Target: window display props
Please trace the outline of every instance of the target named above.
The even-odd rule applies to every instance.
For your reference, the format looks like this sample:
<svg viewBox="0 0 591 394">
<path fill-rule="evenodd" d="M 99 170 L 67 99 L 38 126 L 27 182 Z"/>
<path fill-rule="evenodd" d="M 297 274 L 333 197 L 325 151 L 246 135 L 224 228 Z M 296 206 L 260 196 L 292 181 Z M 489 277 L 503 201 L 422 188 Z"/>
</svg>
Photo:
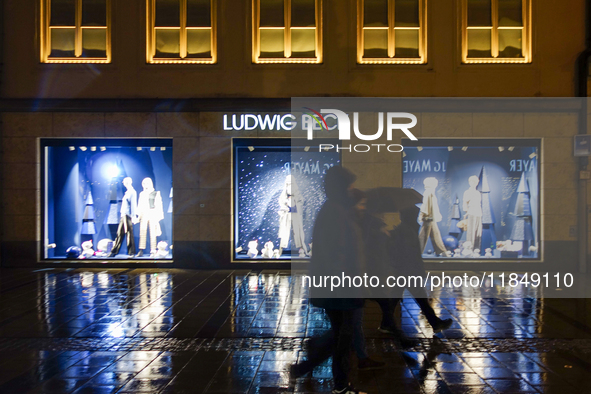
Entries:
<svg viewBox="0 0 591 394">
<path fill-rule="evenodd" d="M 519 254 L 527 256 L 532 252 L 538 251 L 534 244 L 534 235 L 532 227 L 532 214 L 530 198 L 530 191 L 523 172 L 517 190 L 517 198 L 514 210 L 514 214 L 516 218 L 511 235 L 511 239 L 516 245 L 515 250 L 519 252 Z M 522 243 L 520 248 L 520 243 Z"/>
<path fill-rule="evenodd" d="M 293 149 L 291 140 L 283 138 L 253 139 L 235 138 L 233 142 L 234 160 L 234 239 L 234 259 L 254 259 L 258 260 L 304 258 L 309 257 L 312 230 L 317 213 L 324 202 L 323 180 L 326 170 L 340 162 L 340 153 L 299 149 Z M 254 258 L 249 256 L 249 243 L 254 240 L 258 241 L 258 253 Z"/>
<path fill-rule="evenodd" d="M 425 139 L 417 143 L 411 143 L 403 148 L 406 154 L 402 161 L 403 186 L 422 192 L 427 189 L 424 183 L 426 178 L 432 177 L 437 179 L 436 195 L 442 220 L 438 223 L 444 244 L 454 259 L 539 259 L 539 217 L 540 213 L 539 194 L 539 172 L 538 163 L 539 141 L 518 139 L 505 141 L 506 146 L 500 145 L 500 140 L 459 140 L 452 146 L 449 139 Z M 431 252 L 436 248 L 426 236 L 424 259 L 439 257 Z"/>
<path fill-rule="evenodd" d="M 145 178 L 142 182 L 143 191 L 140 193 L 138 205 L 138 214 L 140 225 L 140 231 L 139 252 L 136 257 L 142 257 L 147 243 L 147 233 L 149 228 L 150 234 L 150 253 L 153 257 L 157 251 L 157 237 L 162 235 L 160 221 L 164 219 L 162 198 L 160 192 L 155 190 L 151 178 Z"/>
<path fill-rule="evenodd" d="M 482 223 L 481 246 L 480 256 L 492 257 L 492 250 L 496 248 L 496 244 L 497 240 L 494 225 L 495 223 L 493 206 L 490 195 L 490 189 L 486 169 L 483 165 L 479 178 L 479 183 L 477 188 L 481 193 Z"/>
<path fill-rule="evenodd" d="M 123 197 L 120 213 L 120 220 L 114 245 L 109 257 L 113 257 L 117 255 L 122 244 L 124 236 L 127 240 L 127 250 L 129 257 L 134 256 L 135 252 L 135 244 L 133 228 L 133 224 L 137 222 L 137 194 L 132 185 L 132 178 L 127 177 L 122 180 L 126 190 L 126 191 Z"/>
<path fill-rule="evenodd" d="M 279 213 L 279 221 L 280 255 L 283 249 L 288 248 L 290 237 L 293 233 L 293 241 L 295 245 L 299 250 L 299 255 L 303 257 L 308 253 L 305 243 L 305 236 L 303 228 L 303 223 L 301 215 L 303 211 L 303 200 L 293 176 L 288 175 L 285 180 L 284 187 L 278 200 L 280 208 Z"/>
<path fill-rule="evenodd" d="M 479 178 L 474 175 L 469 177 L 469 183 L 470 187 L 464 192 L 463 199 L 463 209 L 466 215 L 466 242 L 471 243 L 465 247 L 470 246 L 474 251 L 481 248 L 482 224 L 482 200 L 481 193 L 477 189 L 479 182 Z"/>
<path fill-rule="evenodd" d="M 419 237 L 421 250 L 423 252 L 428 240 L 430 237 L 434 250 L 437 255 L 443 255 L 447 257 L 448 253 L 443 242 L 439 228 L 437 223 L 441 222 L 442 216 L 440 212 L 437 198 L 435 192 L 438 182 L 436 178 L 432 177 L 428 177 L 423 182 L 425 189 L 423 196 L 423 202 L 420 211 L 419 220 L 422 224 L 419 234 Z"/>
</svg>

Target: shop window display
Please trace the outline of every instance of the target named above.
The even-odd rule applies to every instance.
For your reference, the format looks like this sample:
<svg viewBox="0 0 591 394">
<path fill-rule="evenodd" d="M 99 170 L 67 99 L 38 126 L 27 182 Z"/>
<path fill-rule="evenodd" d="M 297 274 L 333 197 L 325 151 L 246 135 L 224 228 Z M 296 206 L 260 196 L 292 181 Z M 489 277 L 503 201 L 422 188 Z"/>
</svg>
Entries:
<svg viewBox="0 0 591 394">
<path fill-rule="evenodd" d="M 42 255 L 43 259 L 83 259 L 87 260 L 106 259 L 156 259 L 161 260 L 172 259 L 172 139 L 41 139 L 41 150 L 43 157 L 43 234 L 44 244 Z"/>
<path fill-rule="evenodd" d="M 424 258 L 451 259 L 540 259 L 539 186 L 539 140 L 423 140 L 415 142 L 406 142 L 402 161 L 403 187 L 412 188 L 424 195 L 418 220 L 421 225 L 419 236 Z"/>
<path fill-rule="evenodd" d="M 290 139 L 246 139 L 234 138 L 233 142 L 234 158 L 234 259 L 238 261 L 249 260 L 288 260 L 293 258 L 306 259 L 313 253 L 312 229 L 316 215 L 324 201 L 323 178 L 327 169 L 340 163 L 340 153 L 320 151 L 302 145 L 301 147 Z"/>
</svg>

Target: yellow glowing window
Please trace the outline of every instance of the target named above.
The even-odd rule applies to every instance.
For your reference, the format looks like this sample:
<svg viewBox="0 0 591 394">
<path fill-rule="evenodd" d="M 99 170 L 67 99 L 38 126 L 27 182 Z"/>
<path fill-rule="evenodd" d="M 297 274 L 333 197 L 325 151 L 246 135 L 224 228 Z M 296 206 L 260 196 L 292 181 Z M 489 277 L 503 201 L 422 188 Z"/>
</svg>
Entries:
<svg viewBox="0 0 591 394">
<path fill-rule="evenodd" d="M 148 0 L 147 27 L 147 63 L 196 63 L 211 64 L 216 62 L 216 0 Z"/>
<path fill-rule="evenodd" d="M 462 33 L 462 62 L 467 63 L 531 63 L 531 0 L 463 0 Z"/>
<path fill-rule="evenodd" d="M 322 7 L 321 0 L 253 0 L 253 63 L 322 63 L 322 44 L 321 33 Z"/>
<path fill-rule="evenodd" d="M 358 34 L 357 53 L 358 63 L 365 64 L 419 64 L 426 63 L 426 0 L 358 0 Z"/>
<path fill-rule="evenodd" d="M 47 63 L 108 63 L 111 59 L 110 36 L 110 6 L 111 0 L 42 0 L 41 7 L 41 61 Z"/>
</svg>

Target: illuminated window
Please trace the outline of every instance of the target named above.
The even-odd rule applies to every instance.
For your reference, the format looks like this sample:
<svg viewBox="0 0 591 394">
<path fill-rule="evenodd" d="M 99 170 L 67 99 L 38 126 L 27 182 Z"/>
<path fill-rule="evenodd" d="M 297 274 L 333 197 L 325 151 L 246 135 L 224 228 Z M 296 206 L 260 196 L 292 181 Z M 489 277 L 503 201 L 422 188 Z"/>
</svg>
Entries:
<svg viewBox="0 0 591 394">
<path fill-rule="evenodd" d="M 42 0 L 41 7 L 41 61 L 47 63 L 107 63 L 111 61 L 110 35 L 110 0 Z"/>
<path fill-rule="evenodd" d="M 216 33 L 215 0 L 148 0 L 147 24 L 148 28 L 147 37 L 147 63 L 203 63 L 210 64 L 216 62 Z"/>
<path fill-rule="evenodd" d="M 426 63 L 426 0 L 358 0 L 358 63 L 365 64 L 383 64 L 387 63 L 400 64 L 419 64 Z"/>
<path fill-rule="evenodd" d="M 531 0 L 463 0 L 462 19 L 463 23 L 462 38 L 462 62 L 467 63 L 531 63 Z"/>
<path fill-rule="evenodd" d="M 322 63 L 322 47 L 321 30 L 322 11 L 321 0 L 253 0 L 253 63 Z"/>
</svg>

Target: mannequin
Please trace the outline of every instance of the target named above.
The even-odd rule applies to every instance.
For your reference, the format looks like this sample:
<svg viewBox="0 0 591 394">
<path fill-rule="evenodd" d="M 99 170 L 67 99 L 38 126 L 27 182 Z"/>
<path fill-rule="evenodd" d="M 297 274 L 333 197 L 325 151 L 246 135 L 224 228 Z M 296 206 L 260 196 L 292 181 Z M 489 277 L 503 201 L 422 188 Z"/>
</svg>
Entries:
<svg viewBox="0 0 591 394">
<path fill-rule="evenodd" d="M 279 254 L 281 255 L 283 249 L 288 247 L 291 233 L 293 229 L 293 240 L 296 248 L 299 248 L 299 255 L 302 257 L 307 255 L 307 250 L 305 242 L 305 236 L 303 228 L 302 214 L 303 210 L 303 200 L 293 177 L 289 174 L 285 180 L 284 187 L 278 200 L 280 208 L 279 213 L 280 217 L 279 230 L 280 245 Z"/>
<path fill-rule="evenodd" d="M 150 233 L 150 255 L 156 255 L 157 249 L 157 237 L 162 234 L 159 221 L 164 218 L 163 211 L 163 205 L 160 192 L 155 190 L 151 178 L 145 178 L 142 182 L 143 191 L 139 194 L 138 209 L 138 216 L 140 224 L 140 237 L 139 252 L 135 257 L 143 257 L 147 241 L 147 232 L 149 227 Z"/>
<path fill-rule="evenodd" d="M 463 209 L 465 213 L 467 222 L 466 235 L 466 241 L 471 242 L 473 249 L 481 249 L 482 221 L 481 192 L 476 189 L 479 183 L 479 178 L 474 175 L 469 178 L 469 183 L 470 187 L 464 192 L 463 199 Z"/>
<path fill-rule="evenodd" d="M 137 214 L 137 193 L 132 185 L 132 178 L 126 177 L 122 182 L 126 189 L 126 191 L 123 197 L 120 212 L 120 221 L 117 231 L 117 235 L 112 248 L 111 252 L 108 257 L 113 257 L 117 255 L 120 249 L 124 237 L 127 237 L 127 248 L 129 257 L 133 257 L 135 253 L 135 242 L 134 237 L 133 224 L 138 223 Z"/>
<path fill-rule="evenodd" d="M 423 202 L 420 211 L 419 220 L 422 224 L 419 234 L 419 238 L 421 251 L 423 252 L 428 240 L 430 237 L 436 254 L 451 257 L 443 242 L 439 228 L 437 223 L 443 219 L 439 209 L 438 202 L 435 192 L 435 190 L 438 185 L 438 180 L 433 177 L 428 177 L 423 181 L 425 189 L 423 196 Z"/>
</svg>

